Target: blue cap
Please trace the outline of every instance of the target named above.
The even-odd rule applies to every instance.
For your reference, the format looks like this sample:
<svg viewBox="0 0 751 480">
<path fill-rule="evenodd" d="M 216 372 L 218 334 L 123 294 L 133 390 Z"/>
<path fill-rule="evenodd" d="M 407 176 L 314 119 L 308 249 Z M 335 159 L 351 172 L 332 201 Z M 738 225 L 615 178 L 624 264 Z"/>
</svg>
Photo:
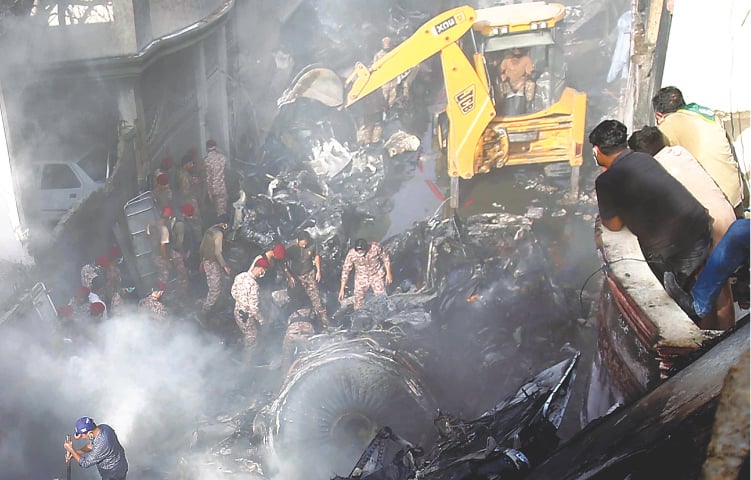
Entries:
<svg viewBox="0 0 751 480">
<path fill-rule="evenodd" d="M 75 426 L 75 434 L 80 435 L 88 432 L 96 428 L 95 422 L 89 417 L 81 417 L 76 421 Z"/>
</svg>

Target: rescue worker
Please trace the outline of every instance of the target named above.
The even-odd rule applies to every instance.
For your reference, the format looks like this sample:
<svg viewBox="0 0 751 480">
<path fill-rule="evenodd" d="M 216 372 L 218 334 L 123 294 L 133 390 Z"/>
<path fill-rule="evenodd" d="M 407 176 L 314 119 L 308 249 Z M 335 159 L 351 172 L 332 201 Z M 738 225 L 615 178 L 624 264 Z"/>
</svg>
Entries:
<svg viewBox="0 0 751 480">
<path fill-rule="evenodd" d="M 156 273 L 159 280 L 166 283 L 169 279 L 170 263 L 170 256 L 168 250 L 170 238 L 168 229 L 166 225 L 166 217 L 171 214 L 171 207 L 165 206 L 161 211 L 160 218 L 146 225 L 146 234 L 152 241 L 152 259 L 156 268 Z"/>
<path fill-rule="evenodd" d="M 112 298 L 120 287 L 121 281 L 121 275 L 119 267 L 112 262 L 109 255 L 101 255 L 97 257 L 97 264 L 102 270 L 102 274 L 106 281 L 104 292 L 104 298 L 107 303 L 111 303 Z"/>
<path fill-rule="evenodd" d="M 273 248 L 264 252 L 264 254 L 256 256 L 251 266 L 251 269 L 259 259 L 265 259 L 269 264 L 269 269 L 273 269 L 278 266 L 281 271 L 286 275 L 288 284 L 293 281 L 293 279 L 285 262 L 286 254 L 286 248 L 281 244 L 275 244 Z"/>
<path fill-rule="evenodd" d="M 208 140 L 206 143 L 207 154 L 204 160 L 206 171 L 206 177 L 207 189 L 209 200 L 214 205 L 217 215 L 222 215 L 227 213 L 227 193 L 225 179 L 226 157 L 217 151 L 217 144 L 215 140 Z"/>
<path fill-rule="evenodd" d="M 155 169 L 152 179 L 156 179 L 160 174 L 164 173 L 167 174 L 168 180 L 168 185 L 172 185 L 172 180 L 171 169 L 173 165 L 173 160 L 171 156 L 167 156 L 162 159 L 158 168 Z"/>
<path fill-rule="evenodd" d="M 397 77 L 387 82 L 381 87 L 381 91 L 385 100 L 385 106 L 386 110 L 390 109 L 395 103 L 397 99 L 397 90 L 398 82 Z M 373 62 L 374 64 L 392 50 L 392 38 L 388 36 L 381 38 L 382 48 L 374 55 Z"/>
<path fill-rule="evenodd" d="M 185 298 L 187 291 L 188 279 L 183 256 L 177 249 L 182 247 L 182 241 L 184 237 L 184 224 L 173 220 L 173 211 L 170 205 L 163 207 L 160 219 L 147 225 L 147 234 L 152 238 L 154 249 L 152 257 L 157 270 L 158 279 L 166 284 L 169 280 L 171 268 L 174 268 L 178 279 L 178 293 Z"/>
<path fill-rule="evenodd" d="M 360 309 L 364 303 L 366 291 L 370 288 L 376 296 L 385 294 L 385 286 L 392 283 L 392 277 L 389 254 L 381 246 L 377 241 L 369 243 L 363 238 L 356 240 L 354 248 L 350 249 L 346 255 L 342 270 L 340 287 L 338 298 L 341 302 L 345 295 L 345 288 L 347 284 L 350 272 L 354 267 L 354 309 Z"/>
<path fill-rule="evenodd" d="M 674 86 L 668 86 L 660 89 L 652 99 L 652 103 L 658 128 L 663 134 L 669 146 L 680 145 L 690 152 L 698 161 L 720 188 L 735 211 L 737 217 L 742 219 L 744 207 L 749 202 L 744 200 L 744 187 L 741 174 L 725 129 L 712 110 L 695 103 L 686 104 L 682 92 Z"/>
<path fill-rule="evenodd" d="M 167 320 L 167 315 L 164 304 L 160 301 L 167 288 L 166 283 L 158 280 L 151 290 L 151 293 L 139 301 L 138 307 L 143 312 L 147 314 L 156 320 Z"/>
<path fill-rule="evenodd" d="M 218 223 L 209 228 L 203 236 L 199 249 L 201 258 L 200 269 L 205 275 L 208 287 L 208 291 L 206 299 L 202 307 L 202 313 L 207 314 L 216 302 L 221 292 L 222 275 L 222 271 L 229 276 L 231 269 L 226 263 L 222 253 L 222 249 L 224 236 L 229 227 L 229 215 L 225 213 L 219 216 Z"/>
<path fill-rule="evenodd" d="M 318 286 L 321 279 L 321 258 L 308 232 L 303 230 L 298 234 L 296 243 L 286 248 L 286 263 L 290 277 L 289 283 L 291 288 L 301 286 L 305 291 L 311 303 L 316 314 L 324 327 L 328 327 L 328 317 L 326 309 L 322 302 Z"/>
<path fill-rule="evenodd" d="M 178 173 L 177 182 L 179 198 L 183 205 L 188 204 L 193 207 L 193 212 L 191 215 L 196 218 L 199 225 L 201 225 L 200 219 L 199 200 L 203 191 L 201 178 L 194 170 L 195 163 L 192 157 L 186 154 L 181 161 L 181 167 Z"/>
<path fill-rule="evenodd" d="M 367 146 L 372 146 L 378 144 L 382 141 L 383 123 L 385 114 L 396 101 L 397 97 L 397 79 L 393 79 L 382 86 L 380 90 L 380 95 L 376 93 L 366 96 L 361 103 L 364 111 L 361 124 L 357 131 L 357 140 L 360 145 Z M 381 41 L 382 48 L 374 55 L 373 63 L 375 63 L 389 52 L 392 47 L 392 41 L 390 37 L 384 37 Z"/>
<path fill-rule="evenodd" d="M 89 417 L 81 417 L 76 421 L 74 438 L 64 443 L 64 448 L 67 452 L 66 458 L 73 458 L 83 469 L 96 465 L 102 480 L 125 480 L 128 472 L 128 464 L 124 450 L 115 432 L 109 425 L 103 424 L 98 425 Z M 73 440 L 87 439 L 90 443 L 80 449 L 74 449 Z"/>
<path fill-rule="evenodd" d="M 132 286 L 134 282 L 130 275 L 129 270 L 125 264 L 125 258 L 120 247 L 115 245 L 109 249 L 107 254 L 110 259 L 112 266 L 116 267 L 116 270 L 108 273 L 114 277 L 111 279 L 112 283 L 118 285 L 116 292 L 120 291 L 123 287 L 123 285 Z M 119 274 L 119 282 L 114 276 Z"/>
<path fill-rule="evenodd" d="M 160 173 L 156 178 L 156 184 L 154 189 L 152 195 L 158 208 L 162 208 L 172 203 L 172 191 L 169 185 L 169 176 L 165 173 Z"/>
<path fill-rule="evenodd" d="M 200 219 L 195 216 L 196 209 L 191 203 L 182 204 L 181 211 L 185 225 L 185 233 L 183 243 L 185 250 L 185 266 L 191 276 L 197 272 L 199 267 L 200 259 L 198 250 L 202 236 L 202 228 Z"/>
<path fill-rule="evenodd" d="M 282 358 L 281 360 L 282 372 L 288 371 L 295 357 L 295 350 L 307 350 L 309 346 L 309 338 L 316 333 L 313 324 L 314 311 L 308 306 L 298 309 L 289 316 L 288 321 L 288 326 L 285 332 L 282 347 Z"/>
<path fill-rule="evenodd" d="M 166 217 L 165 222 L 169 235 L 170 258 L 172 266 L 174 267 L 177 275 L 178 285 L 178 293 L 182 298 L 187 298 L 188 280 L 188 273 L 185 265 L 186 251 L 186 226 L 185 222 L 174 214 L 171 207 L 165 207 L 163 214 Z"/>
<path fill-rule="evenodd" d="M 196 213 L 200 214 L 202 234 L 205 228 L 207 219 L 213 218 L 212 209 L 207 197 L 207 184 L 206 167 L 204 159 L 201 154 L 201 150 L 198 146 L 189 148 L 186 154 L 193 160 L 193 174 L 199 179 L 198 198 L 198 207 Z"/>
<path fill-rule="evenodd" d="M 270 266 L 269 262 L 264 258 L 258 258 L 248 271 L 238 274 L 235 278 L 231 288 L 231 294 L 235 301 L 234 318 L 243 335 L 246 352 L 246 363 L 250 364 L 255 351 L 256 342 L 259 331 L 266 323 L 259 310 L 259 286 L 257 280 L 263 277 Z"/>
</svg>

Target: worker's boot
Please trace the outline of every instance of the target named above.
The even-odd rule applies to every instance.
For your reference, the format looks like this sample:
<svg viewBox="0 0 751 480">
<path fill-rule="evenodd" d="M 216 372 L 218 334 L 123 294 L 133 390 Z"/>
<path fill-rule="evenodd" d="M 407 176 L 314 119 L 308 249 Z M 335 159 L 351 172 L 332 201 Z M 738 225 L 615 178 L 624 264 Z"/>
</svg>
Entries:
<svg viewBox="0 0 751 480">
<path fill-rule="evenodd" d="M 701 319 L 696 312 L 693 305 L 693 299 L 690 294 L 683 290 L 678 283 L 673 272 L 668 271 L 664 273 L 663 283 L 665 289 L 670 296 L 683 311 L 695 322 L 700 322 Z"/>
</svg>

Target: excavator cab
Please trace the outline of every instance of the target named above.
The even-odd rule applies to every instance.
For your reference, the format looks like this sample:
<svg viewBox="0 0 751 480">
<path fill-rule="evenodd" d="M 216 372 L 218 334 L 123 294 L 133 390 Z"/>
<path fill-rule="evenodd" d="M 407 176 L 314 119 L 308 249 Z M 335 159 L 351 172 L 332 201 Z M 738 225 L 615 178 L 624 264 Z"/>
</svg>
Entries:
<svg viewBox="0 0 751 480">
<path fill-rule="evenodd" d="M 490 123 L 481 142 L 486 148 L 476 153 L 475 163 L 477 174 L 507 165 L 519 165 L 566 161 L 571 167 L 571 194 L 578 197 L 578 174 L 582 161 L 586 108 L 586 95 L 567 86 L 565 61 L 560 43 L 562 39 L 562 21 L 565 15 L 565 6 L 558 3 L 530 2 L 479 9 L 471 32 L 476 51 L 474 65 L 477 74 L 485 81 L 496 111 L 496 116 Z"/>
<path fill-rule="evenodd" d="M 539 31 L 522 33 L 515 36 L 489 38 L 484 44 L 484 53 L 488 66 L 488 73 L 493 101 L 499 116 L 517 116 L 541 111 L 549 107 L 560 98 L 565 86 L 565 65 L 562 60 L 563 54 L 554 41 L 551 31 Z"/>
</svg>

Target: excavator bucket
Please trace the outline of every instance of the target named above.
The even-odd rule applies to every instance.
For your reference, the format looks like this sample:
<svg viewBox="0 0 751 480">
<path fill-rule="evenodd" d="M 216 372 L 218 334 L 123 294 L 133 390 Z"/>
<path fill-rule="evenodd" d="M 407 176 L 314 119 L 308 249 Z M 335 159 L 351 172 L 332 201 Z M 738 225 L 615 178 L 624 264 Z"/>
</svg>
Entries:
<svg viewBox="0 0 751 480">
<path fill-rule="evenodd" d="M 342 78 L 333 70 L 313 65 L 306 67 L 296 76 L 291 85 L 282 95 L 277 102 L 279 107 L 286 104 L 291 103 L 302 97 L 314 99 L 319 101 L 327 106 L 337 108 L 343 105 L 344 101 L 344 86 Z"/>
</svg>

